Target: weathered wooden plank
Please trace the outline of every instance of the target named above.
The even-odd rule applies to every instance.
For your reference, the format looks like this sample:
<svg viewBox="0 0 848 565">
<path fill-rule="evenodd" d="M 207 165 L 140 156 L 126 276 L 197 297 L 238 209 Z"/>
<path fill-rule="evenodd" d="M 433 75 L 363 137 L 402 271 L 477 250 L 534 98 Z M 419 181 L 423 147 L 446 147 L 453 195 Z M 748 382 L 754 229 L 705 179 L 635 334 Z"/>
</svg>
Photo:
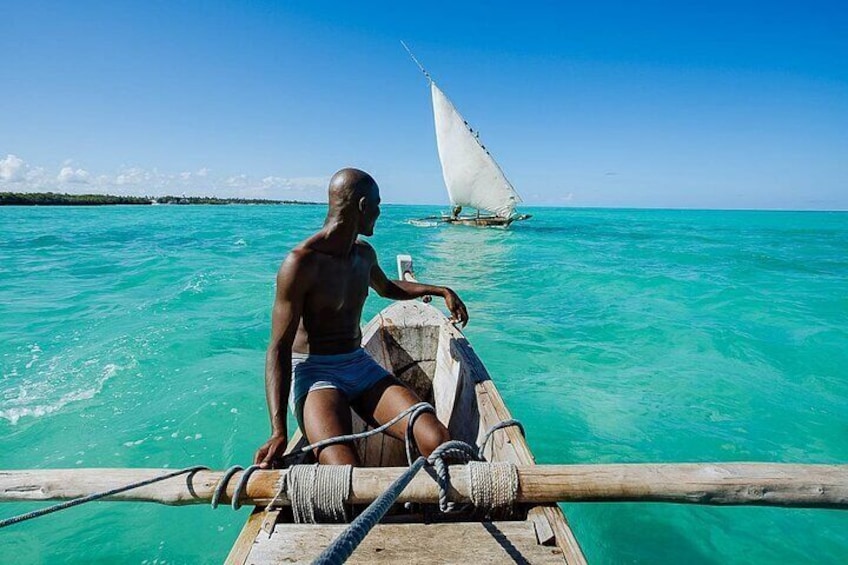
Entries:
<svg viewBox="0 0 848 565">
<path fill-rule="evenodd" d="M 225 561 L 225 565 L 243 565 L 245 562 L 249 553 L 253 546 L 256 539 L 260 534 L 265 513 L 261 508 L 257 507 L 251 514 L 230 551 Z"/>
<path fill-rule="evenodd" d="M 473 444 L 478 440 L 480 424 L 480 414 L 475 392 L 473 379 L 469 377 L 468 364 L 463 352 L 456 347 L 457 336 L 462 336 L 453 326 L 445 321 L 441 327 L 438 346 L 436 372 L 433 384 L 434 392 L 437 397 L 436 408 L 441 420 L 448 428 L 451 438 Z"/>
<path fill-rule="evenodd" d="M 476 444 L 490 426 L 511 417 L 485 367 L 476 355 L 463 334 L 431 309 L 416 308 L 420 310 L 429 310 L 426 314 L 416 313 L 409 317 L 421 324 L 440 324 L 435 373 L 433 377 L 434 404 L 440 418 L 448 427 L 452 438 Z M 532 507 L 528 513 L 528 519 L 533 522 L 539 543 L 556 542 L 562 550 L 567 562 L 577 564 L 585 563 L 585 559 L 577 541 L 559 507 L 555 505 Z M 509 461 L 519 464 L 533 464 L 535 461 L 529 448 L 516 429 L 512 428 L 496 433 L 486 456 L 493 461 Z"/>
<path fill-rule="evenodd" d="M 538 543 L 545 545 L 556 545 L 556 534 L 551 523 L 551 518 L 546 514 L 544 510 L 547 506 L 535 506 L 528 510 L 527 519 L 533 523 L 537 538 Z"/>
<path fill-rule="evenodd" d="M 562 563 L 560 549 L 538 545 L 531 524 L 524 522 L 473 522 L 444 524 L 380 524 L 373 529 L 348 560 L 347 564 L 375 564 L 392 563 L 427 564 L 460 563 L 491 564 L 514 563 Z M 246 563 L 258 565 L 284 563 L 311 563 L 345 527 L 340 525 L 296 525 L 286 524 L 278 527 L 271 539 L 258 539 L 251 550 Z"/>
<path fill-rule="evenodd" d="M 434 405 L 438 418 L 446 427 L 450 427 L 450 418 L 453 413 L 458 394 L 459 371 L 460 367 L 458 362 L 451 357 L 449 347 L 449 336 L 443 328 L 439 335 L 432 387 L 433 387 Z"/>
<path fill-rule="evenodd" d="M 554 505 L 546 505 L 544 506 L 537 506 L 534 510 L 543 514 L 553 531 L 556 545 L 562 551 L 563 559 L 570 565 L 585 565 L 587 562 L 582 550 L 565 516 L 558 506 Z M 538 523 L 535 515 L 533 515 L 534 523 Z"/>
</svg>

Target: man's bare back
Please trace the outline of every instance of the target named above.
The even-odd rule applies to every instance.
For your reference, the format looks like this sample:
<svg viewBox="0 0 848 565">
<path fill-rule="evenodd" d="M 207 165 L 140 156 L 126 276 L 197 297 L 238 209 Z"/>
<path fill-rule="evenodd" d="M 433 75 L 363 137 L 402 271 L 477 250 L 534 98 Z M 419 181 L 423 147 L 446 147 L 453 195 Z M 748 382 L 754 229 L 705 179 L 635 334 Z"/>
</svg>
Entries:
<svg viewBox="0 0 848 565">
<path fill-rule="evenodd" d="M 266 357 L 266 392 L 272 428 L 271 438 L 257 450 L 255 461 L 265 468 L 271 467 L 284 452 L 287 440 L 286 403 L 291 389 L 292 353 L 304 364 L 298 365 L 293 400 L 302 430 L 311 443 L 351 432 L 351 407 L 368 423 L 376 427 L 420 400 L 411 390 L 381 368 L 361 348 L 360 317 L 370 286 L 381 296 L 398 300 L 406 300 L 428 295 L 442 296 L 454 319 L 465 324 L 468 319 L 466 307 L 450 288 L 400 281 L 390 281 L 379 266 L 374 249 L 367 243 L 357 239 L 358 235 L 371 236 L 380 213 L 379 190 L 375 181 L 364 172 L 354 169 L 342 169 L 330 181 L 328 216 L 322 229 L 292 250 L 277 273 L 277 288 L 272 317 L 272 333 Z M 416 419 L 413 434 L 420 451 L 426 455 L 449 438 L 446 428 L 430 413 Z M 340 444 L 321 449 L 316 455 L 322 464 L 358 464 L 352 445 Z M 403 439 L 406 431 L 406 419 L 388 429 L 391 435 Z M 330 378 L 310 387 L 310 372 L 317 372 L 320 367 L 320 374 Z M 344 357 L 343 368 L 333 377 L 333 363 Z"/>
</svg>

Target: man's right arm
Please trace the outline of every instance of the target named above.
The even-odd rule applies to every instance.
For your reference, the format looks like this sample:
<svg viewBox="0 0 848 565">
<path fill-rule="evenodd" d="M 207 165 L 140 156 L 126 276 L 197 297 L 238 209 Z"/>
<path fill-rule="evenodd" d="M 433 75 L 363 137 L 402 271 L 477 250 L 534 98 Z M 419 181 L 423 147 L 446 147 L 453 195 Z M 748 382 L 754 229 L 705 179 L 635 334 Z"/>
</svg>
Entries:
<svg viewBox="0 0 848 565">
<path fill-rule="evenodd" d="M 310 285 L 304 267 L 302 254 L 296 251 L 291 253 L 284 262 L 277 275 L 275 301 L 272 314 L 271 336 L 266 354 L 265 373 L 265 386 L 271 426 L 271 437 L 256 453 L 254 462 L 264 468 L 271 468 L 275 459 L 282 455 L 287 443 L 287 432 L 286 409 L 291 383 L 291 358 L 292 344 L 296 335 L 302 312 L 305 290 Z"/>
</svg>

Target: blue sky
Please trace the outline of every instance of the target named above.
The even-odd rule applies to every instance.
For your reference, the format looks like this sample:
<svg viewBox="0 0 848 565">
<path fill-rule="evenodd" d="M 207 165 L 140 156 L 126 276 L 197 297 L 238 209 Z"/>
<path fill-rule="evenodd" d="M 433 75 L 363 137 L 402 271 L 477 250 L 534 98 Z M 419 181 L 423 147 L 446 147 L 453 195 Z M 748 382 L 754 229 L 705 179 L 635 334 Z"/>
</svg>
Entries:
<svg viewBox="0 0 848 565">
<path fill-rule="evenodd" d="M 427 84 L 398 43 L 403 38 L 475 129 L 528 204 L 655 207 L 848 209 L 848 8 L 839 3 L 711 2 L 692 7 L 683 3 L 431 2 L 414 5 L 396 2 L 49 2 L 0 0 L 3 76 L 0 91 L 0 190 L 49 190 L 143 194 L 177 193 L 323 199 L 327 178 L 343 165 L 364 168 L 377 178 L 387 203 L 447 203 L 437 156 Z"/>
</svg>

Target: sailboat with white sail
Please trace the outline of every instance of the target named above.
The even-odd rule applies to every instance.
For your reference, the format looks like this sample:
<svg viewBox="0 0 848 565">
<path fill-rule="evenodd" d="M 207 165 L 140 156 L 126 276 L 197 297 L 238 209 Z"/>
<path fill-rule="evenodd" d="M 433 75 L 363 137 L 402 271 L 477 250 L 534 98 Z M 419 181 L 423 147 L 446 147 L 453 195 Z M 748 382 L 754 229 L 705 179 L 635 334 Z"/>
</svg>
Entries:
<svg viewBox="0 0 848 565">
<path fill-rule="evenodd" d="M 481 141 L 478 133 L 473 130 L 405 44 L 400 42 L 428 80 L 431 90 L 437 145 L 444 180 L 452 207 L 450 214 L 432 218 L 446 223 L 488 227 L 507 227 L 515 221 L 529 219 L 530 215 L 516 213 L 516 206 L 522 199 Z M 463 207 L 476 209 L 475 215 L 462 215 Z"/>
</svg>

